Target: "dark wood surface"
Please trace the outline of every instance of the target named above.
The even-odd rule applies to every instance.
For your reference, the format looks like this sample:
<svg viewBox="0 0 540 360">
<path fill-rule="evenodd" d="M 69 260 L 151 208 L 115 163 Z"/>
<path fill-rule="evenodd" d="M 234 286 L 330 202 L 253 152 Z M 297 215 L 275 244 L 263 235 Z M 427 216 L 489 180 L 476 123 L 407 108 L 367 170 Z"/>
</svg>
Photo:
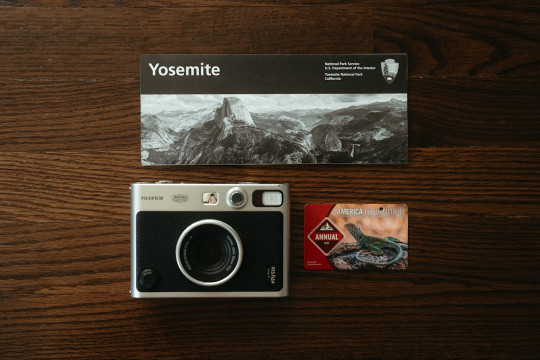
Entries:
<svg viewBox="0 0 540 360">
<path fill-rule="evenodd" d="M 314 0 L 235 0 L 135 1 L 0 0 L 0 358 L 166 358 L 415 358 L 500 359 L 537 358 L 540 347 L 539 267 L 540 245 L 540 45 L 539 8 L 536 1 Z M 140 166 L 139 53 L 366 53 L 403 52 L 409 53 L 409 164 L 405 166 L 261 166 L 146 168 Z M 129 297 L 130 258 L 129 183 L 164 179 L 192 182 L 289 182 L 292 189 L 290 297 L 277 300 L 228 299 L 136 300 Z M 331 202 L 392 202 L 409 204 L 409 269 L 391 273 L 353 273 L 308 271 L 303 269 L 303 204 Z"/>
</svg>

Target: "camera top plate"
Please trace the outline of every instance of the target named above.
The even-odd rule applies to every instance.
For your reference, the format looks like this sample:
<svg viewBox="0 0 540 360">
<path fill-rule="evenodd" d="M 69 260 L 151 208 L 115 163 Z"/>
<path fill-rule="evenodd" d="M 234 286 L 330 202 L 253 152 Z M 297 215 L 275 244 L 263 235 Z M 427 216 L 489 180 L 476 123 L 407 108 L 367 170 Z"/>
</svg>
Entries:
<svg viewBox="0 0 540 360">
<path fill-rule="evenodd" d="M 156 183 L 135 183 L 131 185 L 131 194 L 132 214 L 141 211 L 281 211 L 288 215 L 289 193 L 289 184 L 268 184 L 248 183 L 226 184 L 207 184 L 199 183 L 191 184 L 160 181 Z M 278 192 L 282 194 L 282 201 L 280 205 L 273 203 L 267 206 L 262 203 L 257 204 L 254 198 L 258 193 L 263 199 L 265 191 L 272 192 Z M 245 197 L 239 206 L 236 198 L 239 193 Z"/>
</svg>

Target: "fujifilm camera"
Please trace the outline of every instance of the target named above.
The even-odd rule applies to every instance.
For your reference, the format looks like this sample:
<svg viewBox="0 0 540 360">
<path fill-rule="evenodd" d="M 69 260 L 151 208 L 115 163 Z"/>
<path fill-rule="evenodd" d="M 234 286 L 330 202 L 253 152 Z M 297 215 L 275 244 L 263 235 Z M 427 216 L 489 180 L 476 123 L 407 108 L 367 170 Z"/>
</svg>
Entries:
<svg viewBox="0 0 540 360">
<path fill-rule="evenodd" d="M 157 183 L 137 183 L 131 185 L 131 219 L 132 227 L 131 250 L 131 296 L 137 298 L 204 297 L 283 297 L 288 295 L 289 251 L 289 184 L 259 184 L 251 183 L 229 184 L 174 184 L 170 182 L 161 181 Z"/>
</svg>

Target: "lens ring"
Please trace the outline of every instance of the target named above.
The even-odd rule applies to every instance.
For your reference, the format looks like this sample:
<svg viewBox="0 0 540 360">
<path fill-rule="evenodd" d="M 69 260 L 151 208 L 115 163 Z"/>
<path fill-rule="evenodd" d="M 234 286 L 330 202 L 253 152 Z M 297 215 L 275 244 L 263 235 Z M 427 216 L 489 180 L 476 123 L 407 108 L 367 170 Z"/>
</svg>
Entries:
<svg viewBox="0 0 540 360">
<path fill-rule="evenodd" d="M 198 221 L 192 224 L 185 229 L 180 236 L 177 242 L 175 254 L 178 266 L 183 275 L 193 283 L 204 286 L 216 286 L 224 283 L 230 280 L 238 271 L 241 265 L 243 256 L 243 250 L 240 238 L 235 230 L 229 225 L 221 221 L 213 219 L 207 219 Z M 213 251 L 223 252 L 219 255 L 209 252 L 207 261 L 201 261 L 198 255 L 206 249 L 200 249 L 204 246 L 208 246 Z M 207 235 L 201 239 L 200 233 L 207 234 L 201 229 L 213 228 L 222 235 L 216 239 L 211 239 L 211 236 Z M 215 244 L 219 244 L 219 249 L 218 251 Z M 216 280 L 208 280 L 211 278 Z"/>
</svg>

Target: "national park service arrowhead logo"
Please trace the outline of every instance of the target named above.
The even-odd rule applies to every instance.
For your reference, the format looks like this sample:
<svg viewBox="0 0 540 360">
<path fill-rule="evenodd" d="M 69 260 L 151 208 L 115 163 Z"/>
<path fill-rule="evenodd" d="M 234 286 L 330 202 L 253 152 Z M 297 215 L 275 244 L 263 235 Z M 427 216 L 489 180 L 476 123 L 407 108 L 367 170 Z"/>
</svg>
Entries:
<svg viewBox="0 0 540 360">
<path fill-rule="evenodd" d="M 391 84 L 395 79 L 397 75 L 399 67 L 399 63 L 398 63 L 393 59 L 387 59 L 383 62 L 381 62 L 381 68 L 382 74 L 385 80 L 388 84 Z"/>
<path fill-rule="evenodd" d="M 344 235 L 337 227 L 329 218 L 325 218 L 322 222 L 317 225 L 307 237 L 322 251 L 324 255 L 328 255 L 331 250 L 344 238 Z"/>
</svg>

